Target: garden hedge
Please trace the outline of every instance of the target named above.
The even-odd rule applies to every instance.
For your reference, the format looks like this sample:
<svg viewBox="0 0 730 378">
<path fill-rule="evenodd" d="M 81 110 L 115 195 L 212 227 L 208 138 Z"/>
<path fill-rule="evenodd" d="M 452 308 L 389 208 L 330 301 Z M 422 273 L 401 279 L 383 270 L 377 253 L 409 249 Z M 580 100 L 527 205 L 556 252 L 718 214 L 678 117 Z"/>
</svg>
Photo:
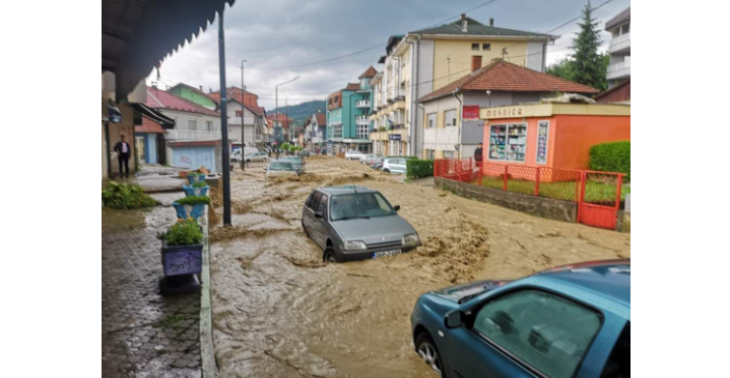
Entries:
<svg viewBox="0 0 730 378">
<path fill-rule="evenodd" d="M 622 141 L 618 142 L 614 142 L 598 144 L 591 147 L 589 152 L 590 156 L 590 169 L 598 171 L 618 172 L 626 174 L 626 179 L 630 179 L 630 171 L 631 167 L 630 158 L 630 141 Z"/>
<path fill-rule="evenodd" d="M 407 178 L 414 179 L 433 176 L 434 168 L 434 160 L 423 160 L 412 158 L 414 159 L 406 159 L 407 171 Z"/>
</svg>

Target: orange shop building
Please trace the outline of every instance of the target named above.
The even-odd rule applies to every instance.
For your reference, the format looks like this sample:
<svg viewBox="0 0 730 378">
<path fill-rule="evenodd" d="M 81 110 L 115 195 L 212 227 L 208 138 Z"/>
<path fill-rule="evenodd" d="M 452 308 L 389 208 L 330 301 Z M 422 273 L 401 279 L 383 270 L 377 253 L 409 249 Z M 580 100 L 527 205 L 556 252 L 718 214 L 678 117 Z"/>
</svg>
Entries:
<svg viewBox="0 0 730 378">
<path fill-rule="evenodd" d="M 484 120 L 483 162 L 493 164 L 502 164 L 573 169 L 589 169 L 589 149 L 594 145 L 607 142 L 630 140 L 630 105 L 618 105 L 558 103 L 537 103 L 522 105 L 486 108 L 480 108 L 480 118 Z"/>
</svg>

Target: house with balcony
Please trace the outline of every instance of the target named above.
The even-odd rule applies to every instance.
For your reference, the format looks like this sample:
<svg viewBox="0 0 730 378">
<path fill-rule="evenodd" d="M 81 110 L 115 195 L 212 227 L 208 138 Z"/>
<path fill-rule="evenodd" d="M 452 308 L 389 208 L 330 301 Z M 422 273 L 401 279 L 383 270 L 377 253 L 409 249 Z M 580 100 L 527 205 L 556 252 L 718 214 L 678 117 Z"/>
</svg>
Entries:
<svg viewBox="0 0 730 378">
<path fill-rule="evenodd" d="M 611 33 L 612 37 L 608 48 L 608 52 L 610 56 L 606 77 L 610 89 L 623 83 L 630 80 L 631 57 L 630 40 L 630 6 L 606 22 L 605 26 L 605 30 Z"/>
<path fill-rule="evenodd" d="M 226 88 L 228 123 L 228 137 L 233 143 L 233 149 L 240 148 L 242 143 L 249 147 L 254 147 L 263 148 L 266 141 L 267 143 L 265 130 L 266 126 L 265 113 L 265 108 L 258 106 L 258 95 L 247 90 L 244 91 L 237 87 L 233 86 Z M 216 110 L 219 110 L 220 96 L 220 91 L 207 93 L 207 97 L 216 104 Z M 246 134 L 242 135 L 242 130 Z"/>
<path fill-rule="evenodd" d="M 493 59 L 504 58 L 518 65 L 543 73 L 546 68 L 547 45 L 555 40 L 558 36 L 497 27 L 492 18 L 487 25 L 463 14 L 460 20 L 434 27 L 412 31 L 405 34 L 391 36 L 386 45 L 386 55 L 380 58 L 379 63 L 384 64 L 383 74 L 379 88 L 382 97 L 380 110 L 374 109 L 373 119 L 382 119 L 378 129 L 392 125 L 396 129 L 370 134 L 375 145 L 387 146 L 387 155 L 423 156 L 424 139 L 424 113 L 418 106 L 418 99 L 455 81 L 472 71 L 472 65 L 476 58 L 480 68 L 489 64 Z"/>
<path fill-rule="evenodd" d="M 303 138 L 304 146 L 312 152 L 316 148 L 323 148 L 326 138 L 326 114 L 319 112 L 313 114 L 313 116 L 307 119 L 304 125 L 304 134 Z"/>
<path fill-rule="evenodd" d="M 280 143 L 288 142 L 295 137 L 294 136 L 292 127 L 295 121 L 282 113 L 277 112 L 277 113 L 265 115 L 270 129 L 270 141 Z"/>
<path fill-rule="evenodd" d="M 343 152 L 347 150 L 358 150 L 362 152 L 372 152 L 372 142 L 369 138 L 371 127 L 370 117 L 372 106 L 370 81 L 377 75 L 377 71 L 371 66 L 359 76 L 359 83 L 350 83 L 343 89 L 328 96 L 326 117 L 327 131 L 327 140 L 332 142 L 334 153 Z"/>
</svg>

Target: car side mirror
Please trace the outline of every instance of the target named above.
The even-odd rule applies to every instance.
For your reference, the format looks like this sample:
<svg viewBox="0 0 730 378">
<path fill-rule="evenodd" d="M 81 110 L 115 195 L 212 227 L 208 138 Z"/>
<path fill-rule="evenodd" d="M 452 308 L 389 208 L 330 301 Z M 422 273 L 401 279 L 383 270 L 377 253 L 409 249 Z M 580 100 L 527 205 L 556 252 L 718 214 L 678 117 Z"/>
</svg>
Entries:
<svg viewBox="0 0 730 378">
<path fill-rule="evenodd" d="M 450 329 L 462 327 L 463 323 L 463 319 L 464 313 L 458 310 L 449 311 L 445 316 L 444 322 L 446 327 Z"/>
<path fill-rule="evenodd" d="M 263 169 L 263 171 L 267 172 L 265 171 L 269 170 L 265 167 Z"/>
<path fill-rule="evenodd" d="M 396 212 L 400 210 L 401 206 L 400 208 L 400 205 L 396 205 L 395 204 L 394 209 Z"/>
<path fill-rule="evenodd" d="M 323 212 L 319 211 L 317 211 L 317 213 L 316 211 L 314 215 L 315 217 L 316 218 L 324 218 L 324 216 Z"/>
</svg>

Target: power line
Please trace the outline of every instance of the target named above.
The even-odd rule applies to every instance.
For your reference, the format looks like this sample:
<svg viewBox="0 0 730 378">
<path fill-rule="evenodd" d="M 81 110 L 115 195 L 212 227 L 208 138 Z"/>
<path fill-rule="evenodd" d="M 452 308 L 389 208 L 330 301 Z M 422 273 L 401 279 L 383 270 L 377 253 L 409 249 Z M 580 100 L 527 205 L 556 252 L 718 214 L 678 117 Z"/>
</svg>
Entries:
<svg viewBox="0 0 730 378">
<path fill-rule="evenodd" d="M 344 55 L 323 60 L 302 64 L 289 66 L 260 68 L 252 67 L 253 69 L 266 70 L 279 70 L 286 69 L 303 67 L 326 63 L 342 59 L 353 56 L 382 47 L 383 47 L 387 44 L 380 44 L 369 47 L 365 49 Z"/>
</svg>

